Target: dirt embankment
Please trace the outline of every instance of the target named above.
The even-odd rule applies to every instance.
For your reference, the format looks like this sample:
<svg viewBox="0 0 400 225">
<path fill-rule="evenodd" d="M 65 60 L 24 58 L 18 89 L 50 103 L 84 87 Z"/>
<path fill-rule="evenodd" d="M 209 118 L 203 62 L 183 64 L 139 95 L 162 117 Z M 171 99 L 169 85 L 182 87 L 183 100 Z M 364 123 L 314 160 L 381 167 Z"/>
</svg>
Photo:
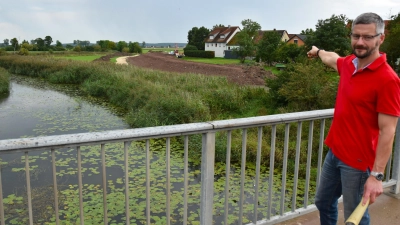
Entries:
<svg viewBox="0 0 400 225">
<path fill-rule="evenodd" d="M 265 85 L 265 77 L 274 77 L 270 71 L 266 71 L 259 66 L 235 65 L 216 65 L 186 61 L 178 58 L 173 55 L 157 52 L 151 52 L 134 57 L 127 58 L 128 64 L 134 65 L 140 67 L 163 71 L 183 73 L 192 73 L 196 74 L 224 76 L 227 77 L 228 81 L 236 83 L 240 85 Z"/>
</svg>

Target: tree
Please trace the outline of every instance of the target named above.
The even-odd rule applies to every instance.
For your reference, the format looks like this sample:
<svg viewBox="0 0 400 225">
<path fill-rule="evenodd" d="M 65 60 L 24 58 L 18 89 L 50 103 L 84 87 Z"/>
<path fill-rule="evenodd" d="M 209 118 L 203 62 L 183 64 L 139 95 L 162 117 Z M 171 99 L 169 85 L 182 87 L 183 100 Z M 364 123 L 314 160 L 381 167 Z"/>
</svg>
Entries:
<svg viewBox="0 0 400 225">
<path fill-rule="evenodd" d="M 225 27 L 225 26 L 221 24 L 218 24 L 214 25 L 212 29 L 214 29 L 220 27 Z"/>
<path fill-rule="evenodd" d="M 386 28 L 387 32 L 386 31 L 387 34 L 383 43 L 381 46 L 381 50 L 387 54 L 387 60 L 390 65 L 400 74 L 400 66 L 395 64 L 400 57 L 400 12 L 398 15 L 392 16 L 391 15 L 391 19 Z"/>
<path fill-rule="evenodd" d="M 304 47 L 305 46 L 298 46 L 297 44 L 291 43 L 281 43 L 276 51 L 276 59 L 277 61 L 286 63 L 298 61 L 296 59 L 299 57 L 305 57 L 307 52 Z"/>
<path fill-rule="evenodd" d="M 46 36 L 44 40 L 44 44 L 47 49 L 51 47 L 50 46 L 53 41 L 51 37 L 52 36 Z"/>
<path fill-rule="evenodd" d="M 276 51 L 278 47 L 281 42 L 281 38 L 279 34 L 275 31 L 266 31 L 268 32 L 264 32 L 263 36 L 257 47 L 257 57 L 262 61 L 267 62 L 269 66 L 270 65 L 275 61 L 276 57 Z"/>
<path fill-rule="evenodd" d="M 56 42 L 56 47 L 63 47 L 62 43 L 58 40 Z"/>
<path fill-rule="evenodd" d="M 141 47 L 144 48 L 146 47 L 146 43 L 147 42 L 143 41 Z"/>
<path fill-rule="evenodd" d="M 17 39 L 18 38 L 14 38 L 10 40 L 11 46 L 14 48 L 14 52 L 19 49 L 19 43 Z"/>
<path fill-rule="evenodd" d="M 8 46 L 9 44 L 9 39 L 4 39 L 4 42 L 3 42 L 5 46 Z"/>
<path fill-rule="evenodd" d="M 43 39 L 42 38 L 38 38 L 36 39 L 35 40 L 36 44 L 39 51 L 41 51 L 45 50 L 45 43 Z"/>
<path fill-rule="evenodd" d="M 81 52 L 81 48 L 80 45 L 78 45 L 74 47 L 73 50 L 73 51 L 77 52 Z"/>
<path fill-rule="evenodd" d="M 121 52 L 122 52 L 123 49 L 128 47 L 128 43 L 127 43 L 124 41 L 119 41 L 117 44 L 117 50 Z"/>
<path fill-rule="evenodd" d="M 94 51 L 96 52 L 100 52 L 101 50 L 101 46 L 99 44 L 95 44 L 93 47 Z"/>
<path fill-rule="evenodd" d="M 56 42 L 55 50 L 60 51 L 64 51 L 65 49 L 62 44 L 58 39 Z"/>
<path fill-rule="evenodd" d="M 115 50 L 117 49 L 117 45 L 113 42 L 108 40 L 100 40 L 96 42 L 98 43 L 97 44 L 101 46 L 101 49 L 102 51 Z"/>
<path fill-rule="evenodd" d="M 245 20 L 244 19 L 241 23 L 243 27 L 242 31 L 240 31 L 237 35 L 237 42 L 240 47 L 238 48 L 233 49 L 233 50 L 240 58 L 240 62 L 243 63 L 246 57 L 250 57 L 255 55 L 254 54 L 256 49 L 255 41 L 258 34 L 258 32 L 261 28 L 261 26 L 256 22 L 249 19 Z"/>
<path fill-rule="evenodd" d="M 204 50 L 205 48 L 205 42 L 204 42 L 207 36 L 208 36 L 210 32 L 211 31 L 203 26 L 199 28 L 195 27 L 193 27 L 188 33 L 188 44 L 196 46 L 199 50 Z"/>
<path fill-rule="evenodd" d="M 307 30 L 302 30 L 300 34 L 303 35 L 314 35 L 314 30 L 310 28 L 305 29 Z"/>
<path fill-rule="evenodd" d="M 139 44 L 138 42 L 129 42 L 128 46 L 130 54 L 131 53 L 142 53 L 142 49 Z"/>
<path fill-rule="evenodd" d="M 21 45 L 21 48 L 23 48 L 29 51 L 32 51 L 33 49 L 33 45 L 32 45 L 27 42 L 23 42 Z"/>
<path fill-rule="evenodd" d="M 321 49 L 337 52 L 340 55 L 348 55 L 351 51 L 350 41 L 349 37 L 350 29 L 347 25 L 348 19 L 346 16 L 341 14 L 337 16 L 332 14 L 331 18 L 323 20 L 319 20 L 316 26 L 315 33 L 310 32 L 311 35 L 308 35 L 305 41 L 305 46 L 309 49 L 314 45 Z"/>
</svg>

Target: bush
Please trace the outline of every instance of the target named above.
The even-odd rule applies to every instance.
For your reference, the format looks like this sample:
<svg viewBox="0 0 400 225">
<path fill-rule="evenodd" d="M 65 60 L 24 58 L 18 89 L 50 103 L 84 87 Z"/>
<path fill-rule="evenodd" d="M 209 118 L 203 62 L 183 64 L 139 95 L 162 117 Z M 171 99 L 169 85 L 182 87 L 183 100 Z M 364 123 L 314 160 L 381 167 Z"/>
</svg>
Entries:
<svg viewBox="0 0 400 225">
<path fill-rule="evenodd" d="M 2 55 L 6 55 L 7 53 L 5 49 L 4 48 L 0 48 L 0 57 Z"/>
<path fill-rule="evenodd" d="M 20 49 L 18 54 L 21 55 L 29 55 L 29 50 L 25 48 L 22 48 Z"/>
<path fill-rule="evenodd" d="M 77 47 L 76 45 L 73 49 L 73 51 L 77 52 L 81 52 L 81 50 L 82 50 L 80 46 L 78 45 Z"/>
<path fill-rule="evenodd" d="M 184 47 L 183 50 L 185 55 L 186 55 L 186 51 L 193 51 L 194 50 L 195 51 L 199 49 L 195 46 L 193 45 L 186 45 L 185 49 Z"/>
<path fill-rule="evenodd" d="M 287 64 L 287 68 L 280 74 L 275 77 L 277 78 L 268 79 L 266 82 L 269 89 L 269 98 L 271 102 L 275 107 L 288 107 L 288 111 L 304 111 L 321 109 L 332 108 L 334 107 L 335 99 L 337 91 L 338 77 L 336 72 L 327 71 L 325 66 L 320 61 L 314 60 L 306 60 L 299 63 L 293 63 Z"/>
<path fill-rule="evenodd" d="M 184 52 L 185 56 L 193 57 L 206 58 L 215 58 L 215 53 L 214 51 L 210 51 L 194 50 L 188 50 Z"/>
</svg>

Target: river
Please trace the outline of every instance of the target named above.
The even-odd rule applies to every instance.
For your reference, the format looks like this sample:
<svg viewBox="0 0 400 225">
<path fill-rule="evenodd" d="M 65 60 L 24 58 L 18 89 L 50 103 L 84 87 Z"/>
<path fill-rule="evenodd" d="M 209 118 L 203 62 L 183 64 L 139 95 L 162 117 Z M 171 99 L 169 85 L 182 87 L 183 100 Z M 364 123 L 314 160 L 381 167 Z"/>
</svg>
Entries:
<svg viewBox="0 0 400 225">
<path fill-rule="evenodd" d="M 0 99 L 0 139 L 6 139 L 111 130 L 129 128 L 122 117 L 122 113 L 105 102 L 100 100 L 84 97 L 76 86 L 70 85 L 54 85 L 40 79 L 13 75 L 11 79 L 11 91 L 9 96 Z M 0 155 L 2 166 L 3 194 L 5 201 L 6 223 L 15 224 L 26 224 L 27 220 L 24 157 L 22 153 Z M 35 223 L 41 224 L 47 222 L 53 225 L 54 219 L 51 172 L 51 159 L 49 151 L 37 151 L 29 155 L 31 169 L 34 216 Z M 76 149 L 61 149 L 56 151 L 57 179 L 60 192 L 60 207 L 61 219 L 74 223 L 79 221 L 77 177 L 76 154 Z M 102 202 L 100 146 L 82 147 L 82 159 L 85 207 L 85 222 L 92 224 L 102 224 Z M 115 224 L 125 221 L 124 217 L 123 148 L 122 144 L 110 144 L 106 146 L 108 202 L 108 216 L 111 224 Z M 130 179 L 131 224 L 145 224 L 145 153 L 142 142 L 131 144 L 129 163 Z M 151 144 L 152 153 L 151 164 L 151 208 L 152 222 L 162 224 L 165 219 L 165 140 L 153 140 Z M 172 144 L 171 159 L 171 206 L 173 217 L 173 224 L 182 224 L 183 206 L 183 156 L 182 147 Z M 189 204 L 188 213 L 190 222 L 198 220 L 199 209 L 198 205 L 200 190 L 200 168 L 191 162 L 189 186 Z M 222 176 L 217 176 L 215 183 L 215 214 L 214 219 L 218 225 L 223 217 L 224 192 L 225 178 L 223 174 L 224 164 L 216 163 L 216 171 L 221 171 Z M 232 165 L 232 175 L 230 180 L 231 194 L 230 203 L 232 207 L 229 217 L 230 225 L 237 219 L 240 175 L 240 165 Z M 254 165 L 248 164 L 246 183 L 246 200 L 244 216 L 252 216 L 252 201 L 254 193 Z M 259 196 L 260 219 L 265 218 L 267 198 L 267 192 L 265 188 Z M 261 181 L 267 181 L 267 177 L 263 176 Z M 266 168 L 262 168 L 266 174 Z"/>
</svg>

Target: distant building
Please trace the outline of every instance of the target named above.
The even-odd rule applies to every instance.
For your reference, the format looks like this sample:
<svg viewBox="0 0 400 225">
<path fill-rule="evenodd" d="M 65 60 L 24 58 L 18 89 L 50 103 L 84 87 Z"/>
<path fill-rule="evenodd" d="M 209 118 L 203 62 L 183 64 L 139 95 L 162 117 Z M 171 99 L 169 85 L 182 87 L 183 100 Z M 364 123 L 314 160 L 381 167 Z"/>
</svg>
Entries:
<svg viewBox="0 0 400 225">
<path fill-rule="evenodd" d="M 291 44 L 295 44 L 299 46 L 303 46 L 305 43 L 305 41 L 307 37 L 306 35 L 296 34 L 289 34 L 289 40 L 287 42 L 288 44 L 293 43 Z"/>
<path fill-rule="evenodd" d="M 226 50 L 230 50 L 232 46 L 228 46 L 228 44 L 232 39 L 235 35 L 235 34 L 241 30 L 238 26 L 229 26 L 227 27 L 218 27 L 213 29 L 205 40 L 205 50 L 208 51 L 214 51 L 215 53 L 215 57 L 224 57 L 224 51 Z"/>
</svg>

